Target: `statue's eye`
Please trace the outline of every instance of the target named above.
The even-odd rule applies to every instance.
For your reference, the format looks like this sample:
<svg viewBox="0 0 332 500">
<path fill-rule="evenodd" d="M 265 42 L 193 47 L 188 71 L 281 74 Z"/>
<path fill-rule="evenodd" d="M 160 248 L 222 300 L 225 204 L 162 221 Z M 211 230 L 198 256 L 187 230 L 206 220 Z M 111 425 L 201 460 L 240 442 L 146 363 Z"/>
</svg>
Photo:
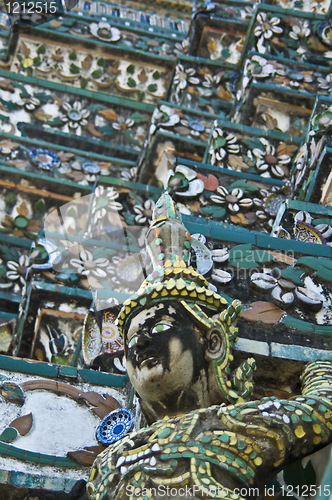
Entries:
<svg viewBox="0 0 332 500">
<path fill-rule="evenodd" d="M 171 325 L 169 324 L 163 323 L 159 323 L 152 328 L 151 333 L 152 334 L 159 333 L 167 330 L 171 328 Z"/>
<path fill-rule="evenodd" d="M 136 345 L 137 341 L 138 341 L 138 337 L 137 336 L 133 336 L 128 343 L 128 347 L 130 348 Z"/>
</svg>

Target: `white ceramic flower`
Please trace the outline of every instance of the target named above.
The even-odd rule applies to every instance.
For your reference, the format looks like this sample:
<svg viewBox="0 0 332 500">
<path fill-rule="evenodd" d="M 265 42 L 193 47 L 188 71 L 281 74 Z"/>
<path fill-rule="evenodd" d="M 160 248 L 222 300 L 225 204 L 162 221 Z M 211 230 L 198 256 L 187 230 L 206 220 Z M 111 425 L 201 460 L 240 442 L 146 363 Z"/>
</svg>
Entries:
<svg viewBox="0 0 332 500">
<path fill-rule="evenodd" d="M 20 106 L 24 106 L 28 111 L 32 111 L 36 109 L 41 103 L 40 100 L 32 96 L 31 97 L 20 99 L 16 104 Z"/>
<path fill-rule="evenodd" d="M 214 203 L 223 205 L 226 204 L 230 212 L 235 213 L 239 212 L 241 208 L 247 209 L 251 208 L 253 204 L 253 200 L 249 198 L 244 198 L 244 192 L 239 188 L 235 188 L 229 191 L 223 186 L 219 186 L 216 191 L 218 194 L 210 196 L 210 198 Z"/>
<path fill-rule="evenodd" d="M 252 152 L 256 160 L 256 167 L 262 177 L 271 177 L 271 173 L 275 177 L 282 179 L 285 175 L 285 172 L 282 167 L 290 163 L 291 157 L 285 154 L 281 155 L 276 154 L 276 149 L 268 140 L 264 138 L 259 138 L 260 141 L 264 147 L 264 149 L 254 148 Z"/>
<path fill-rule="evenodd" d="M 302 306 L 312 308 L 318 310 L 322 307 L 324 299 L 323 295 L 308 289 L 305 285 L 297 287 L 292 281 L 279 277 L 273 276 L 272 272 L 258 272 L 252 274 L 251 279 L 252 285 L 256 288 L 264 292 L 271 291 L 271 295 L 274 301 L 281 307 L 286 308 L 292 306 L 294 303 L 296 297 L 302 304 Z"/>
<path fill-rule="evenodd" d="M 300 40 L 300 39 L 309 37 L 311 30 L 310 30 L 308 21 L 304 21 L 302 26 L 300 26 L 296 24 L 294 25 L 292 31 L 290 31 L 289 36 L 295 40 Z"/>
<path fill-rule="evenodd" d="M 322 77 L 317 78 L 318 83 L 318 87 L 324 90 L 331 90 L 332 88 L 332 73 L 330 73 L 324 78 L 320 78 Z"/>
<path fill-rule="evenodd" d="M 279 27 L 280 19 L 276 17 L 269 19 L 265 12 L 260 12 L 257 16 L 257 21 L 258 23 L 254 31 L 255 37 L 263 37 L 266 39 L 270 39 L 274 34 L 278 34 L 282 33 L 283 29 Z"/>
<path fill-rule="evenodd" d="M 172 188 L 177 196 L 186 198 L 189 197 L 189 198 L 194 197 L 200 194 L 204 191 L 204 183 L 201 179 L 197 179 L 197 173 L 195 170 L 191 169 L 184 165 L 177 165 L 174 170 L 169 170 L 167 177 L 164 184 L 164 188 L 167 189 Z"/>
<path fill-rule="evenodd" d="M 139 223 L 139 224 L 143 224 L 147 222 L 151 225 L 152 219 L 152 215 L 155 204 L 153 200 L 149 199 L 144 202 L 143 206 L 139 205 L 135 205 L 133 208 L 134 212 L 138 215 L 135 216 L 135 221 Z"/>
<path fill-rule="evenodd" d="M 119 131 L 123 130 L 127 130 L 127 129 L 132 127 L 134 124 L 135 123 L 133 119 L 129 118 L 126 119 L 120 116 L 117 121 L 113 122 L 112 121 L 112 126 L 115 130 Z"/>
<path fill-rule="evenodd" d="M 90 31 L 92 35 L 101 40 L 105 41 L 114 42 L 118 41 L 121 37 L 121 33 L 119 29 L 115 27 L 112 27 L 109 23 L 105 22 L 101 22 L 97 23 L 91 23 L 90 26 Z"/>
<path fill-rule="evenodd" d="M 94 215 L 94 219 L 95 223 L 106 215 L 107 210 L 115 211 L 119 211 L 123 209 L 122 204 L 116 201 L 120 194 L 112 187 L 105 188 L 102 186 L 98 186 L 95 191 L 95 194 L 92 207 L 92 211 Z"/>
<path fill-rule="evenodd" d="M 6 265 L 9 270 L 9 271 L 6 272 L 6 277 L 11 280 L 14 281 L 19 280 L 22 286 L 23 284 L 23 287 L 26 283 L 25 276 L 26 278 L 26 273 L 29 263 L 29 257 L 26 255 L 21 255 L 19 258 L 19 262 L 12 261 L 8 261 Z"/>
<path fill-rule="evenodd" d="M 196 71 L 194 68 L 186 68 L 181 64 L 177 64 L 175 71 L 175 75 L 173 81 L 176 87 L 176 94 L 180 94 L 178 93 L 185 88 L 186 88 L 187 84 L 189 83 L 193 85 L 198 85 L 200 82 L 199 78 L 195 77 Z"/>
<path fill-rule="evenodd" d="M 88 123 L 87 119 L 91 113 L 87 110 L 82 109 L 82 105 L 79 101 L 75 101 L 72 105 L 67 102 L 63 102 L 62 106 L 66 112 L 65 114 L 61 114 L 60 118 L 63 122 L 68 124 L 70 129 L 76 129 L 80 126 L 85 127 Z"/>
<path fill-rule="evenodd" d="M 240 151 L 240 147 L 237 143 L 237 138 L 234 134 L 230 134 L 224 135 L 224 132 L 221 128 L 217 127 L 213 130 L 213 137 L 212 146 L 209 151 L 211 155 L 211 164 L 213 165 L 217 162 L 221 162 L 225 158 L 227 154 L 232 154 L 236 155 Z"/>
<path fill-rule="evenodd" d="M 91 274 L 97 277 L 106 277 L 107 274 L 104 268 L 109 265 L 109 260 L 104 258 L 94 259 L 91 252 L 83 249 L 79 254 L 79 259 L 71 259 L 70 262 L 72 266 L 76 268 L 78 273 L 82 275 L 88 276 Z"/>
</svg>

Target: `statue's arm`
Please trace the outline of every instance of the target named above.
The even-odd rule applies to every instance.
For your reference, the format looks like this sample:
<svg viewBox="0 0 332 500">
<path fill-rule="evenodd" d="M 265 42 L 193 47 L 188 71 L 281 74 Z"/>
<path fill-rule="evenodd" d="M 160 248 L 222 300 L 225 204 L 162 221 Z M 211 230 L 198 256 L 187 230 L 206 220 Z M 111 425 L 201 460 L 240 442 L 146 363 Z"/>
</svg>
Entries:
<svg viewBox="0 0 332 500">
<path fill-rule="evenodd" d="M 332 363 L 327 361 L 319 361 L 307 365 L 301 378 L 302 384 L 302 394 L 284 401 L 274 397 L 247 403 L 237 404 L 231 407 L 222 408 L 220 412 L 221 419 L 228 429 L 244 436 L 249 446 L 251 441 L 257 452 L 259 459 L 254 461 L 255 469 L 255 482 L 260 483 L 266 481 L 266 477 L 277 472 L 290 463 L 315 451 L 332 441 Z"/>
</svg>

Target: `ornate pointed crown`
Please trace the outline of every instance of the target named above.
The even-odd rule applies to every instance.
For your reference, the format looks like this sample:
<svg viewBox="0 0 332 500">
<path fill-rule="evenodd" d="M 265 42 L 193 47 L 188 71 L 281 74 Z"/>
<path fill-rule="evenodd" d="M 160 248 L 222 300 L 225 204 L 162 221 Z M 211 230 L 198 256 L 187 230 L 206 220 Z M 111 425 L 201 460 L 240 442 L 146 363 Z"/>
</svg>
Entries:
<svg viewBox="0 0 332 500">
<path fill-rule="evenodd" d="M 220 328 L 224 333 L 225 348 L 221 357 L 213 361 L 214 370 L 221 394 L 226 401 L 233 403 L 242 402 L 249 398 L 253 391 L 252 374 L 256 367 L 255 360 L 250 358 L 242 364 L 232 373 L 229 364 L 234 359 L 231 353 L 237 338 L 238 330 L 233 324 L 241 312 L 241 301 L 235 300 L 230 304 L 218 294 L 210 290 L 207 282 L 203 276 L 196 272 L 190 264 L 191 235 L 186 229 L 182 221 L 178 208 L 168 193 L 164 193 L 158 201 L 153 214 L 153 221 L 146 235 L 146 244 L 154 266 L 154 270 L 142 284 L 138 291 L 125 301 L 117 319 L 120 334 L 124 335 L 126 323 L 143 309 L 147 309 L 151 306 L 166 301 L 176 300 L 190 315 L 194 322 L 198 324 L 199 328 L 208 331 L 214 328 Z"/>
<path fill-rule="evenodd" d="M 146 238 L 147 249 L 153 263 L 153 271 L 142 284 L 137 292 L 125 301 L 117 319 L 119 330 L 123 336 L 125 324 L 132 316 L 154 304 L 175 299 L 206 329 L 211 328 L 213 322 L 203 310 L 207 309 L 215 314 L 227 308 L 227 301 L 218 294 L 210 290 L 204 277 L 194 270 L 190 263 L 191 236 L 183 224 L 178 208 L 168 193 L 164 193 L 156 204 L 153 215 L 153 221 L 147 233 Z"/>
</svg>

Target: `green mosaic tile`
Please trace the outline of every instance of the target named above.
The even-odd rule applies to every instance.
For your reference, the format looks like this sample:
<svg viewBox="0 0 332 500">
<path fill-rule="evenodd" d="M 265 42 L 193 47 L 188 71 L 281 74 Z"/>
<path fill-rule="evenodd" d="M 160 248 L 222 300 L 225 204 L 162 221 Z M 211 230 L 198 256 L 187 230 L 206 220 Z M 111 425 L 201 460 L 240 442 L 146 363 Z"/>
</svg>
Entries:
<svg viewBox="0 0 332 500">
<path fill-rule="evenodd" d="M 41 477 L 38 475 L 34 475 L 26 473 L 15 471 L 10 473 L 9 483 L 18 486 L 29 488 L 39 488 L 41 484 Z"/>
<path fill-rule="evenodd" d="M 4 470 L 0 470 L 0 483 L 6 483 L 10 480 L 9 479 L 11 472 L 9 471 Z"/>
</svg>

